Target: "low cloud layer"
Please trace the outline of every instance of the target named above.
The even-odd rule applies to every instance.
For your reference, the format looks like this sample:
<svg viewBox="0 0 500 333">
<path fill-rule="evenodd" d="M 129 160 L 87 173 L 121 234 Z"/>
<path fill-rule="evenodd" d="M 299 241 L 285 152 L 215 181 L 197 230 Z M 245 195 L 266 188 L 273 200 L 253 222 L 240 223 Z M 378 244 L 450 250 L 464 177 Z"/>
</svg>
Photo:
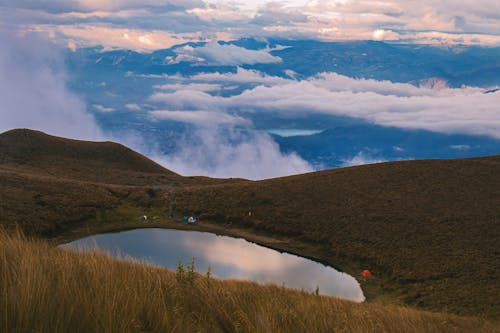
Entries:
<svg viewBox="0 0 500 333">
<path fill-rule="evenodd" d="M 271 85 L 276 85 L 285 84 L 291 82 L 288 79 L 276 76 L 271 76 L 255 70 L 249 70 L 239 67 L 238 66 L 236 73 L 200 73 L 187 78 L 180 76 L 172 76 L 171 79 L 181 81 L 219 82 L 222 83 L 239 84 L 252 83 L 266 86 Z"/>
<path fill-rule="evenodd" d="M 183 175 L 202 175 L 221 178 L 243 178 L 255 180 L 277 177 L 314 171 L 312 167 L 296 154 L 284 154 L 280 151 L 279 147 L 267 134 L 255 132 L 248 132 L 242 133 L 232 128 L 222 129 L 215 127 L 197 129 L 187 135 L 183 142 L 179 142 L 181 149 L 174 154 L 167 156 L 155 155 L 151 157 L 166 167 Z"/>
<path fill-rule="evenodd" d="M 66 76 L 62 59 L 55 49 L 53 44 L 36 35 L 31 35 L 20 37 L 14 32 L 9 34 L 0 32 L 0 88 L 0 132 L 15 128 L 29 128 L 41 130 L 55 135 L 86 139 L 99 139 L 103 137 L 101 131 L 90 114 L 86 112 L 85 104 L 75 95 L 66 88 Z"/>
<path fill-rule="evenodd" d="M 214 127 L 218 125 L 249 125 L 249 121 L 241 117 L 235 116 L 220 112 L 210 111 L 179 111 L 158 110 L 150 112 L 150 114 L 154 120 L 168 120 L 170 121 L 187 123 L 196 125 L 200 127 Z"/>
<path fill-rule="evenodd" d="M 151 97 L 151 101 L 161 104 L 163 109 L 220 111 L 230 112 L 234 115 L 240 112 L 276 112 L 291 116 L 299 116 L 307 113 L 346 116 L 364 119 L 377 124 L 405 128 L 422 129 L 446 133 L 459 133 L 491 136 L 500 139 L 500 114 L 497 109 L 500 102 L 500 92 L 484 94 L 484 89 L 471 87 L 449 88 L 442 81 L 436 80 L 418 87 L 414 85 L 364 79 L 355 79 L 332 73 L 324 73 L 304 80 L 282 79 L 262 74 L 257 76 L 268 84 L 248 89 L 239 94 L 225 97 L 198 91 L 182 90 L 170 93 L 158 91 Z M 198 83 L 206 83 L 229 84 L 235 74 L 220 74 L 193 75 Z M 248 82 L 254 82 L 255 73 L 247 72 Z M 238 83 L 242 84 L 242 75 L 238 75 Z"/>
</svg>

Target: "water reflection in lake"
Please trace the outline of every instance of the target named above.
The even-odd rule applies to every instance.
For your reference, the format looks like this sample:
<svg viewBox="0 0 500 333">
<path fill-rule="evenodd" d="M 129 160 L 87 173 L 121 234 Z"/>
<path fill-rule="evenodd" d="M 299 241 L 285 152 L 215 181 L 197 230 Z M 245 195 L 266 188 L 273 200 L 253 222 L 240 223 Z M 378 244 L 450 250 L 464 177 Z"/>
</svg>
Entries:
<svg viewBox="0 0 500 333">
<path fill-rule="evenodd" d="M 264 283 L 271 282 L 279 285 L 313 291 L 318 287 L 321 294 L 332 295 L 357 301 L 363 301 L 364 297 L 358 282 L 352 277 L 344 273 L 339 272 L 334 269 L 304 258 L 270 249 L 239 239 L 207 233 L 162 229 L 138 229 L 124 232 L 98 235 L 78 240 L 63 246 L 80 249 L 94 248 L 96 245 L 101 249 L 114 255 L 129 256 L 138 259 L 143 259 L 153 264 L 164 266 L 172 270 L 176 269 L 179 258 L 186 264 L 194 256 L 196 270 L 202 274 L 206 273 L 209 265 L 213 276 L 221 278 L 229 278 L 250 280 Z"/>
</svg>

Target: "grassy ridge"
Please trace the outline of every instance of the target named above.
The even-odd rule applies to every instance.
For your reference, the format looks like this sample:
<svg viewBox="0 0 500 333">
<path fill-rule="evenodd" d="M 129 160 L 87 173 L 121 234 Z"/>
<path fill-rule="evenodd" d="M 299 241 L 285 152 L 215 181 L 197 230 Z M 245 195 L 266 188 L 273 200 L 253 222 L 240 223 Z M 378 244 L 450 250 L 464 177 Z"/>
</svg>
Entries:
<svg viewBox="0 0 500 333">
<path fill-rule="evenodd" d="M 496 328 L 489 322 L 445 314 L 429 313 L 400 307 L 382 306 L 374 304 L 362 304 L 290 290 L 270 285 L 263 286 L 248 282 L 220 281 L 205 276 L 174 273 L 139 263 L 121 262 L 100 253 L 79 254 L 55 248 L 42 241 L 28 240 L 19 234 L 0 232 L 0 330 L 6 332 L 222 332 L 330 332 L 334 331 L 351 332 L 377 331 L 382 332 L 493 332 Z"/>
<path fill-rule="evenodd" d="M 23 166 L 23 169 L 31 170 L 35 169 L 39 174 L 90 181 L 103 181 L 107 183 L 130 184 L 146 184 L 154 178 L 158 181 L 174 181 L 183 177 L 167 170 L 143 156 L 122 145 L 111 142 L 93 142 L 67 139 L 48 135 L 37 131 L 19 129 L 9 131 L 0 135 L 0 164 L 4 165 Z"/>
</svg>

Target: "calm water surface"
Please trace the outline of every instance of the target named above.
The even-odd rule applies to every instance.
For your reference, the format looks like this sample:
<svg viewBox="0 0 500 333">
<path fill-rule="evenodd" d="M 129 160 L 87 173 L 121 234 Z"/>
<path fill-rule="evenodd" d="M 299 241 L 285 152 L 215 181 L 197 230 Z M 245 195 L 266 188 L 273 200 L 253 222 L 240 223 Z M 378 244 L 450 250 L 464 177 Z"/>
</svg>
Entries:
<svg viewBox="0 0 500 333">
<path fill-rule="evenodd" d="M 264 283 L 273 283 L 289 287 L 313 291 L 318 287 L 321 294 L 336 296 L 360 302 L 365 300 L 359 284 L 354 278 L 347 274 L 339 272 L 332 268 L 298 256 L 280 252 L 239 239 L 207 233 L 164 229 L 138 229 L 124 232 L 103 234 L 85 238 L 69 243 L 62 246 L 80 250 L 91 249 L 97 247 L 116 256 L 127 256 L 175 270 L 180 259 L 183 263 L 188 263 L 194 256 L 196 271 L 203 274 L 207 272 L 209 265 L 213 277 L 249 280 Z"/>
<path fill-rule="evenodd" d="M 283 137 L 302 136 L 308 136 L 321 133 L 324 130 L 319 130 L 299 129 L 267 129 L 269 130 L 265 130 L 265 132 Z"/>
</svg>

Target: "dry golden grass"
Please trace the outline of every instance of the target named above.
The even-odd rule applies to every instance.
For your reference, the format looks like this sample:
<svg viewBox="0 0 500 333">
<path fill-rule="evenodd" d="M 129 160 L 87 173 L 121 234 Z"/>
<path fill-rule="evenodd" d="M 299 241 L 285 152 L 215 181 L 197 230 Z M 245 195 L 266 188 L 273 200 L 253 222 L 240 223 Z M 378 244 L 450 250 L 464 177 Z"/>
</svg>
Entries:
<svg viewBox="0 0 500 333">
<path fill-rule="evenodd" d="M 0 331 L 7 332 L 351 332 L 493 332 L 497 329 L 492 323 L 476 319 L 414 310 L 406 308 L 371 304 L 359 304 L 328 297 L 322 297 L 269 285 L 264 286 L 248 282 L 222 281 L 197 275 L 192 279 L 185 275 L 180 279 L 180 274 L 138 263 L 118 261 L 106 255 L 97 252 L 81 254 L 52 247 L 43 241 L 29 240 L 19 234 L 13 235 L 0 230 Z"/>
</svg>

